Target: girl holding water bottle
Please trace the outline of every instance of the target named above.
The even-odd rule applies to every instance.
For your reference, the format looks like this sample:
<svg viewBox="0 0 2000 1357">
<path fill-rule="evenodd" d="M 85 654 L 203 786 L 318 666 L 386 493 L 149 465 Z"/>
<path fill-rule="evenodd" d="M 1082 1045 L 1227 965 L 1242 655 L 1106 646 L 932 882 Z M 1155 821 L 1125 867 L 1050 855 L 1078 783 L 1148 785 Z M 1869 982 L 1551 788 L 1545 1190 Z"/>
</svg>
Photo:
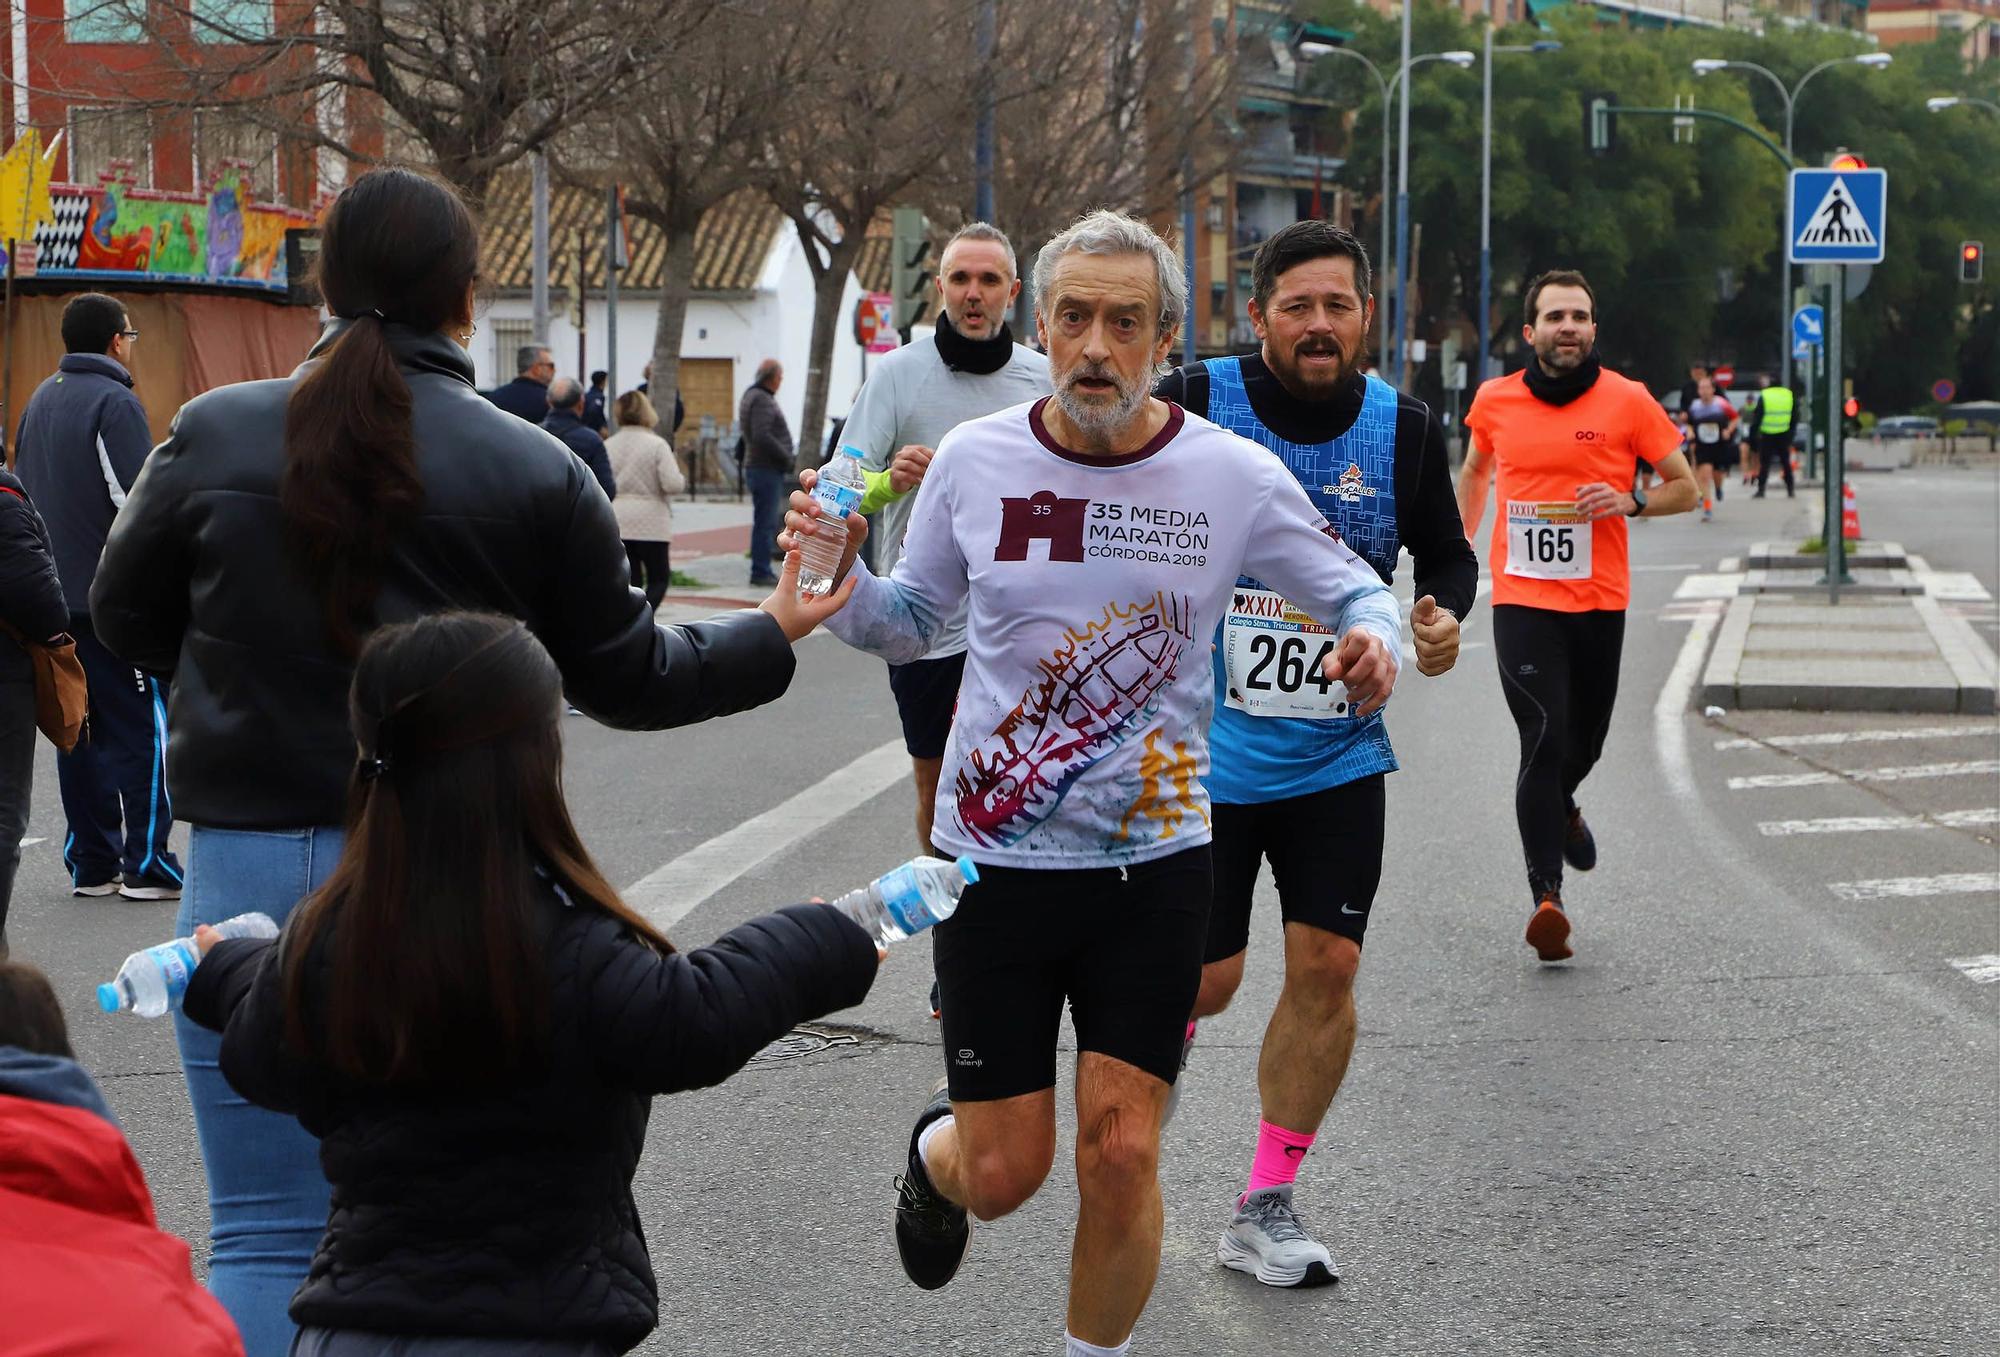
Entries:
<svg viewBox="0 0 2000 1357">
<path fill-rule="evenodd" d="M 657 1292 L 630 1187 L 654 1095 L 718 1084 L 794 1024 L 862 1001 L 877 970 L 876 940 L 840 908 L 804 903 L 749 921 L 708 946 L 683 954 L 622 902 L 583 848 L 565 804 L 560 775 L 562 680 L 547 652 L 519 621 L 453 612 L 376 632 L 357 660 L 350 707 L 359 756 L 350 791 L 347 850 L 325 885 L 300 904 L 275 942 L 194 934 L 204 956 L 185 993 L 186 1016 L 221 1033 L 222 1073 L 251 1102 L 295 1116 L 319 1140 L 332 1208 L 308 1276 L 289 1307 L 305 1357 L 469 1357 L 624 1353 L 656 1326 Z"/>
</svg>

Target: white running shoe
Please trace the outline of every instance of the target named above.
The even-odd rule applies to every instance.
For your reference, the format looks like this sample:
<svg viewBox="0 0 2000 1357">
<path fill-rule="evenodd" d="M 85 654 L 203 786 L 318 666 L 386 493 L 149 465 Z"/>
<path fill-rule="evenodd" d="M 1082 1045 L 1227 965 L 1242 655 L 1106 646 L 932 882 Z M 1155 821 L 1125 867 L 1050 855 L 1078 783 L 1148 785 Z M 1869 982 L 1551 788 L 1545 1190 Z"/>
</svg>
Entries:
<svg viewBox="0 0 2000 1357">
<path fill-rule="evenodd" d="M 1292 1205 L 1293 1185 L 1287 1184 L 1261 1189 L 1244 1199 L 1218 1245 L 1218 1261 L 1226 1267 L 1251 1274 L 1268 1286 L 1291 1288 L 1318 1286 L 1338 1282 L 1339 1272 L 1329 1250 L 1308 1234 Z"/>
</svg>

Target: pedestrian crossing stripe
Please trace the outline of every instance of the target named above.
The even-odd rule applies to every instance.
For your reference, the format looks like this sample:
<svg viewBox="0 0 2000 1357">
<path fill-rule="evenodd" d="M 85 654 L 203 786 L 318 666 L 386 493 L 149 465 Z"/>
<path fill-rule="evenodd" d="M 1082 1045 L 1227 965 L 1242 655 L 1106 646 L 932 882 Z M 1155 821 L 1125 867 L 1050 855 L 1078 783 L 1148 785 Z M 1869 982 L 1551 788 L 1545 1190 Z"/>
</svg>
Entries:
<svg viewBox="0 0 2000 1357">
<path fill-rule="evenodd" d="M 1854 196 L 1844 179 L 1836 176 L 1796 239 L 1799 245 L 1834 245 L 1877 246 L 1879 241 L 1855 202 Z"/>
</svg>

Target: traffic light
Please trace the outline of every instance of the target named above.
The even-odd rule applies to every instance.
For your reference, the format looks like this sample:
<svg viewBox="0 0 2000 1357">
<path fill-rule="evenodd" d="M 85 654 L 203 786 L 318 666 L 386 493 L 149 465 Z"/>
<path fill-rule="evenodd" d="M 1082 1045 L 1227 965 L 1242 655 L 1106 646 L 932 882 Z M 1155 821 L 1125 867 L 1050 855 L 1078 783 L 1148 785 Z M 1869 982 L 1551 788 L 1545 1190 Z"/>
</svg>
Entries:
<svg viewBox="0 0 2000 1357">
<path fill-rule="evenodd" d="M 892 233 L 892 287 L 894 328 L 907 334 L 909 329 L 927 318 L 933 301 L 932 270 L 928 264 L 931 247 L 929 222 L 920 208 L 899 207 L 894 210 Z"/>
<path fill-rule="evenodd" d="M 1836 170 L 1857 170 L 1867 168 L 1867 162 L 1860 155 L 1842 150 L 1831 157 L 1828 163 L 1828 168 Z"/>
<path fill-rule="evenodd" d="M 1842 409 L 1844 415 L 1851 419 L 1859 415 L 1861 407 L 1859 399 L 1851 396 L 1844 401 Z"/>
<path fill-rule="evenodd" d="M 1597 94 L 1588 98 L 1584 104 L 1586 144 L 1593 155 L 1605 155 L 1615 149 L 1616 139 L 1615 114 L 1613 110 L 1613 96 L 1606 94 Z"/>
<path fill-rule="evenodd" d="M 1983 277 L 1983 243 L 1978 241 L 1964 241 L 1959 248 L 1959 265 L 1961 283 L 1979 283 Z"/>
</svg>

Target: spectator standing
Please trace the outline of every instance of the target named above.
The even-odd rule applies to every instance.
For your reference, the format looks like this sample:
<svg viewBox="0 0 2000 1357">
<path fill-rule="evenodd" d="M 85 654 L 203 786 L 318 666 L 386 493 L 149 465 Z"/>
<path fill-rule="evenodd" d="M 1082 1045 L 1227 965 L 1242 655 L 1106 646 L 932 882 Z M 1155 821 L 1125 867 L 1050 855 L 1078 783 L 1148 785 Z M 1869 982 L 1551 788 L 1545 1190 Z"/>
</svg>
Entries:
<svg viewBox="0 0 2000 1357">
<path fill-rule="evenodd" d="M 281 921 L 328 877 L 340 855 L 354 745 L 348 722 L 349 684 L 362 639 L 379 626 L 465 607 L 520 617 L 554 657 L 573 705 L 616 728 L 655 729 L 699 721 L 771 702 L 790 684 L 791 646 L 844 600 L 804 603 L 783 587 L 759 610 L 663 629 L 633 590 L 611 506 L 579 460 L 548 432 L 496 410 L 477 393 L 465 349 L 479 274 L 478 232 L 452 190 L 410 170 L 376 169 L 353 180 L 325 211 L 315 280 L 334 318 L 293 378 L 223 387 L 190 401 L 139 479 L 106 545 L 92 600 L 109 646 L 129 661 L 176 674 L 170 771 L 191 825 L 192 884 L 176 932 L 255 909 Z M 291 1120 L 245 1104 L 223 1081 L 214 1033 L 175 1018 L 210 1187 L 211 1285 L 258 1355 L 286 1353 L 294 1332 L 285 1311 L 327 1223 L 327 1186 L 316 1141 Z"/>
<path fill-rule="evenodd" d="M 750 585 L 767 587 L 775 583 L 771 561 L 783 508 L 794 471 L 795 447 L 791 431 L 775 396 L 783 381 L 783 368 L 776 359 L 768 358 L 759 364 L 753 385 L 744 393 L 739 406 L 738 423 L 745 451 L 744 460 L 746 479 L 752 496 L 753 516 L 750 547 L 751 565 Z"/>
<path fill-rule="evenodd" d="M 602 436 L 610 432 L 606 406 L 608 373 L 604 370 L 594 370 L 590 375 L 590 385 L 585 394 L 582 421 L 586 427 Z"/>
<path fill-rule="evenodd" d="M 0 1308 L 8 1353 L 88 1353 L 95 1357 L 145 1357 L 170 1351 L 180 1357 L 242 1357 L 244 1346 L 221 1306 L 195 1283 L 187 1244 L 159 1229 L 143 1174 L 100 1089 L 74 1057 L 62 1011 L 45 975 L 28 966 L 0 961 L 0 1147 Z"/>
<path fill-rule="evenodd" d="M 869 934 L 834 907 L 803 903 L 750 921 L 696 952 L 682 954 L 620 900 L 577 836 L 561 785 L 561 677 L 544 648 L 516 620 L 457 612 L 378 631 L 356 667 L 351 710 L 360 756 L 349 815 L 353 843 L 328 885 L 298 909 L 280 940 L 247 947 L 207 931 L 185 1012 L 224 1031 L 221 1060 L 233 1086 L 261 1105 L 294 1115 L 322 1141 L 335 1210 L 290 1312 L 302 1327 L 298 1357 L 608 1354 L 632 1349 L 657 1325 L 657 1289 L 631 1189 L 653 1095 L 718 1084 L 793 1025 L 860 1002 L 875 978 L 878 953 Z"/>
<path fill-rule="evenodd" d="M 670 442 L 657 434 L 658 416 L 646 395 L 633 390 L 618 399 L 614 410 L 618 427 L 604 444 L 619 492 L 613 506 L 625 547 L 634 587 L 641 588 L 649 604 L 657 609 L 669 584 L 671 569 L 672 512 L 670 497 L 686 489 L 686 481 Z"/>
<path fill-rule="evenodd" d="M 548 409 L 548 389 L 556 374 L 556 366 L 551 350 L 544 345 L 522 345 L 516 352 L 517 376 L 511 381 L 484 394 L 493 405 L 530 423 L 541 424 L 546 417 Z"/>
<path fill-rule="evenodd" d="M 608 499 L 616 497 L 617 487 L 603 439 L 583 422 L 584 395 L 581 385 L 572 378 L 559 378 L 550 383 L 547 393 L 548 410 L 542 426 L 569 447 L 588 467 Z"/>
<path fill-rule="evenodd" d="M 72 751 L 58 756 L 58 778 L 67 824 L 64 852 L 74 895 L 156 900 L 180 897 L 182 867 L 167 846 L 174 815 L 165 778 L 167 683 L 153 675 L 171 673 L 171 663 L 146 673 L 120 661 L 96 636 L 88 599 L 111 525 L 149 454 L 151 437 L 145 412 L 134 391 L 129 365 L 138 336 L 122 303 L 104 294 L 86 293 L 69 300 L 60 323 L 67 355 L 27 402 L 17 438 L 16 473 L 46 523 L 77 649 L 90 690 L 89 735 Z"/>
<path fill-rule="evenodd" d="M 9 955 L 6 925 L 12 890 L 30 811 L 37 723 L 36 686 L 28 642 L 56 638 L 68 629 L 69 615 L 46 526 L 28 498 L 20 480 L 0 466 L 0 620 L 12 634 L 0 629 L 0 962 Z"/>
</svg>

